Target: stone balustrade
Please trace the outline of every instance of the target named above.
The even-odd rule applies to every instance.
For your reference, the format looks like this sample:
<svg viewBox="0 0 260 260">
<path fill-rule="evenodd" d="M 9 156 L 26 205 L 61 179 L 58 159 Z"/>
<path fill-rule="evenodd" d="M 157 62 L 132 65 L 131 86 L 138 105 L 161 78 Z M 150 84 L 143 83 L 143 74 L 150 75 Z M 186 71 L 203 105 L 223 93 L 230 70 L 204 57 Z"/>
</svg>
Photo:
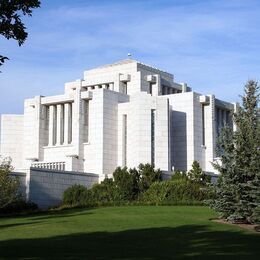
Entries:
<svg viewBox="0 0 260 260">
<path fill-rule="evenodd" d="M 33 162 L 31 165 L 31 167 L 36 168 L 48 169 L 53 170 L 58 170 L 65 171 L 65 162 Z"/>
</svg>

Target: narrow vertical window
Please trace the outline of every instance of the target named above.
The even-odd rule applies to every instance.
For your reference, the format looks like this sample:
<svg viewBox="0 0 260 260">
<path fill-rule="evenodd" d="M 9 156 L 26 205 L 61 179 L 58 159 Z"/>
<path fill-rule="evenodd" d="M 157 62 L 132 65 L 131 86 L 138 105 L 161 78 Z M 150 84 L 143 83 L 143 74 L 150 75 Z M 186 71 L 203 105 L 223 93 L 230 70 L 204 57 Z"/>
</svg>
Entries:
<svg viewBox="0 0 260 260">
<path fill-rule="evenodd" d="M 206 105 L 202 104 L 202 145 L 205 146 L 205 106 Z"/>
<path fill-rule="evenodd" d="M 70 144 L 72 141 L 72 113 L 73 115 L 72 103 L 69 103 L 68 106 L 68 143 Z"/>
<path fill-rule="evenodd" d="M 150 81 L 149 86 L 149 94 L 153 95 L 153 85 Z"/>
<path fill-rule="evenodd" d="M 151 112 L 151 164 L 154 165 L 155 161 L 155 109 L 152 109 Z"/>
<path fill-rule="evenodd" d="M 89 100 L 84 100 L 84 122 L 85 138 L 85 142 L 88 142 L 89 140 Z"/>
<path fill-rule="evenodd" d="M 122 136 L 122 151 L 123 159 L 122 157 L 123 166 L 127 166 L 127 115 L 125 115 L 127 114 L 123 115 L 123 124 L 122 133 L 123 131 Z"/>
<path fill-rule="evenodd" d="M 162 95 L 166 94 L 165 93 L 165 88 L 166 87 L 162 86 Z"/>
<path fill-rule="evenodd" d="M 44 125 L 46 130 L 50 129 L 49 128 L 49 106 L 44 106 L 45 108 Z"/>
<path fill-rule="evenodd" d="M 62 145 L 64 142 L 64 104 L 61 105 L 61 109 L 60 124 L 60 141 Z"/>
<path fill-rule="evenodd" d="M 122 90 L 123 94 L 127 94 L 126 95 L 128 94 L 127 87 L 127 82 L 123 82 L 122 85 Z"/>
<path fill-rule="evenodd" d="M 53 106 L 53 145 L 56 145 L 57 141 L 57 107 L 55 106 Z"/>
</svg>

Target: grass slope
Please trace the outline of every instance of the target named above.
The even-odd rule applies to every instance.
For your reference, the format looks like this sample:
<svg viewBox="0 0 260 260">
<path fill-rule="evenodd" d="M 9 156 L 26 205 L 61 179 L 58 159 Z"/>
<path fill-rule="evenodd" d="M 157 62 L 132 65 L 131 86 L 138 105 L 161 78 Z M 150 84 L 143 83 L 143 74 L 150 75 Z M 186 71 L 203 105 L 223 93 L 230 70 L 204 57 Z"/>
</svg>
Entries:
<svg viewBox="0 0 260 260">
<path fill-rule="evenodd" d="M 68 210 L 57 213 L 49 213 L 13 218 L 0 218 L 0 259 L 190 259 L 256 259 L 259 255 L 260 236 L 230 225 L 222 224 L 209 221 L 210 218 L 216 217 L 215 213 L 205 207 L 199 206 L 135 206 L 129 207 L 112 207 L 108 208 Z"/>
</svg>

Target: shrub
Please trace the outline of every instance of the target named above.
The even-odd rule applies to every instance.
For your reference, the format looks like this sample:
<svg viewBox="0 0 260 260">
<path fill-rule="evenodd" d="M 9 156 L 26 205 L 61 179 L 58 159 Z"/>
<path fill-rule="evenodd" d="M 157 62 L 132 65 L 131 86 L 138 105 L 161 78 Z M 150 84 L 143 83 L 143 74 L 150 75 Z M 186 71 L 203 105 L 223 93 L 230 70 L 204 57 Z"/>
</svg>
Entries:
<svg viewBox="0 0 260 260">
<path fill-rule="evenodd" d="M 11 159 L 7 158 L 3 158 L 0 164 L 0 209 L 2 209 L 14 203 L 21 198 L 21 196 L 19 192 L 19 181 L 17 177 L 16 178 L 11 176 L 10 175 L 10 174 L 13 169 L 11 165 Z"/>
<path fill-rule="evenodd" d="M 86 195 L 87 194 L 83 194 L 87 191 L 87 188 L 86 187 L 82 185 L 76 185 L 78 184 L 74 185 L 65 190 L 63 194 L 63 204 L 72 205 L 78 205 L 83 203 L 85 199 Z"/>
<path fill-rule="evenodd" d="M 94 184 L 90 191 L 91 192 L 90 199 L 93 201 L 89 203 L 96 204 L 100 205 L 109 203 L 120 200 L 120 195 L 118 189 L 115 184 L 112 178 L 106 178 L 99 184 Z"/>
<path fill-rule="evenodd" d="M 116 186 L 118 194 L 120 198 L 120 200 L 127 201 L 131 201 L 136 199 L 139 193 L 139 185 L 140 177 L 139 173 L 135 168 L 128 171 L 126 166 L 125 168 L 117 167 L 113 174 L 114 180 L 114 185 Z"/>
<path fill-rule="evenodd" d="M 147 203 L 159 205 L 160 204 L 193 204 L 196 202 L 202 202 L 205 197 L 205 192 L 201 188 L 199 184 L 183 179 L 178 179 L 180 180 L 169 181 L 157 182 L 153 183 L 149 189 L 142 195 L 141 200 Z"/>
<path fill-rule="evenodd" d="M 184 171 L 182 171 L 176 170 L 173 174 L 171 178 L 172 181 L 179 180 L 188 180 L 188 177 L 186 172 Z"/>
<path fill-rule="evenodd" d="M 159 170 L 155 170 L 153 165 L 147 164 L 140 164 L 138 169 L 133 168 L 128 170 L 125 166 L 124 168 L 119 167 L 114 171 L 113 175 L 114 179 L 110 178 L 105 178 L 102 182 L 98 184 L 94 184 L 92 188 L 88 189 L 81 185 L 74 185 L 66 190 L 63 195 L 63 205 L 74 206 L 90 206 L 113 205 L 121 205 L 136 202 L 140 194 L 151 186 L 151 184 L 162 179 L 162 172 Z"/>
<path fill-rule="evenodd" d="M 141 192 L 143 192 L 147 190 L 152 184 L 153 183 L 157 181 L 161 181 L 162 179 L 162 173 L 160 169 L 155 170 L 154 166 L 150 164 L 146 163 L 148 164 L 140 164 L 138 168 L 138 169 L 140 176 L 140 182 L 139 187 Z"/>
<path fill-rule="evenodd" d="M 204 186 L 211 181 L 211 177 L 210 176 L 205 174 L 205 172 L 203 172 L 201 167 L 200 166 L 199 162 L 195 161 L 194 161 L 192 165 L 192 169 L 188 172 L 188 176 L 190 180 Z"/>
</svg>

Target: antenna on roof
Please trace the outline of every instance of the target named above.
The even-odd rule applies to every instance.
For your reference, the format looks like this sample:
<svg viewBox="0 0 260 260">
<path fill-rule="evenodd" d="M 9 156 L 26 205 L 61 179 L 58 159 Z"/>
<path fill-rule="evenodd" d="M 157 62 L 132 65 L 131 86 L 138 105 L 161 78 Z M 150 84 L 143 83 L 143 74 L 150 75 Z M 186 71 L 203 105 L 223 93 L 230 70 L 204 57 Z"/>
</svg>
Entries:
<svg viewBox="0 0 260 260">
<path fill-rule="evenodd" d="M 130 53 L 127 54 L 129 59 L 130 58 L 132 57 L 132 54 Z"/>
</svg>

